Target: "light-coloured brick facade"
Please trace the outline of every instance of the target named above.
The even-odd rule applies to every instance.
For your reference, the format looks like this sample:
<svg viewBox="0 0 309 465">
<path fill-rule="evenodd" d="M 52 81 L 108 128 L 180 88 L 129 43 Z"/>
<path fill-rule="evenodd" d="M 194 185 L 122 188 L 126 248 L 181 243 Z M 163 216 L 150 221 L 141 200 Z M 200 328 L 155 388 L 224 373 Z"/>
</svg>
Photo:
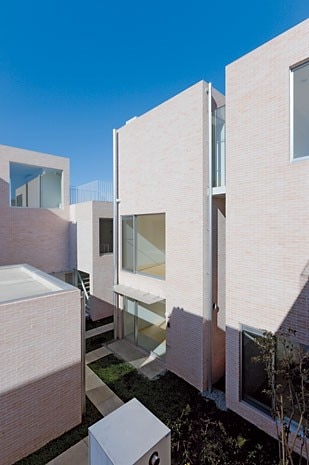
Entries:
<svg viewBox="0 0 309 465">
<path fill-rule="evenodd" d="M 308 234 L 309 226 L 309 159 L 290 161 L 290 67 L 309 59 L 309 19 L 274 39 L 228 66 L 226 71 L 227 171 L 226 290 L 227 332 L 226 398 L 228 407 L 269 433 L 274 435 L 274 425 L 269 416 L 241 400 L 241 358 L 240 349 L 242 325 L 275 332 L 289 327 L 297 331 L 296 336 L 299 342 L 309 345 L 309 305 L 308 270 L 309 248 Z"/>
<path fill-rule="evenodd" d="M 69 266 L 69 159 L 17 148 L 0 145 L 0 238 L 1 242 L 0 253 L 0 265 L 8 265 L 22 263 L 27 263 L 48 273 L 68 270 Z M 62 170 L 62 208 L 19 208 L 10 206 L 10 162 L 32 165 Z"/>
<path fill-rule="evenodd" d="M 82 406 L 81 335 L 81 320 L 82 314 L 79 290 L 46 275 L 46 281 L 52 280 L 60 284 L 59 291 L 44 295 L 0 303 L 1 324 L 0 329 L 1 360 L 0 365 L 0 465 L 10 465 L 67 431 L 81 422 Z"/>
<path fill-rule="evenodd" d="M 79 423 L 81 419 L 82 364 L 81 359 L 82 342 L 81 337 L 81 307 L 79 290 L 70 286 L 70 290 L 59 294 L 30 298 L 25 300 L 0 304 L 1 319 L 0 340 L 2 359 L 0 386 L 0 465 L 8 465 L 25 456 Z M 112 299 L 112 254 L 99 256 L 99 216 L 112 218 L 112 204 L 107 202 L 91 202 L 69 206 L 69 159 L 22 149 L 0 145 L 0 266 L 25 263 L 65 280 L 77 267 L 91 274 L 91 312 L 94 320 L 113 314 Z M 22 168 L 26 174 L 41 168 L 61 172 L 62 195 L 60 208 L 39 208 L 10 206 L 10 193 L 13 183 L 10 177 L 10 163 L 28 166 Z"/>
<path fill-rule="evenodd" d="M 113 315 L 113 253 L 100 254 L 99 223 L 100 218 L 113 218 L 112 202 L 93 201 L 75 204 L 70 206 L 71 230 L 71 236 L 70 240 L 71 254 L 73 258 L 72 267 L 90 274 L 90 311 L 91 319 L 94 321 L 108 316 Z"/>
<path fill-rule="evenodd" d="M 242 400 L 241 387 L 241 333 L 243 327 L 273 331 L 295 329 L 298 342 L 309 346 L 309 316 L 308 269 L 309 245 L 308 241 L 309 217 L 307 205 L 309 190 L 309 158 L 290 161 L 290 69 L 309 60 L 309 20 L 307 20 L 228 66 L 226 76 L 226 119 L 227 123 L 226 142 L 227 166 L 226 195 L 213 195 L 213 301 L 220 308 L 213 323 L 213 377 L 215 381 L 224 371 L 224 351 L 226 351 L 226 398 L 228 407 L 269 433 L 274 434 L 274 424 L 270 417 Z M 159 280 L 121 270 L 121 231 L 120 227 L 119 283 L 165 298 L 167 321 L 167 367 L 201 390 L 207 386 L 207 341 L 204 314 L 207 303 L 207 283 L 209 272 L 207 233 L 208 190 L 208 166 L 207 145 L 208 137 L 206 83 L 200 82 L 146 114 L 130 121 L 118 131 L 118 145 L 119 215 L 137 215 L 149 213 L 166 213 L 166 280 Z M 224 105 L 224 97 L 214 92 L 214 107 Z"/>
<path fill-rule="evenodd" d="M 166 278 L 162 280 L 131 273 L 119 269 L 119 283 L 162 297 L 166 302 L 167 336 L 166 362 L 168 368 L 201 390 L 205 389 L 207 383 L 206 336 L 205 310 L 207 303 L 207 242 L 208 238 L 206 221 L 208 205 L 208 130 L 207 83 L 202 81 L 145 114 L 131 121 L 118 130 L 119 184 L 119 215 L 165 213 L 166 259 Z M 218 379 L 224 372 L 224 322 L 221 322 L 221 328 L 214 328 L 213 349 L 214 356 L 213 373 L 214 380 Z M 214 89 L 214 105 L 221 106 L 225 98 Z M 219 318 L 224 312 L 223 299 Z"/>
<path fill-rule="evenodd" d="M 65 279 L 65 273 L 77 268 L 90 274 L 91 291 L 91 315 L 94 320 L 113 314 L 113 297 L 112 292 L 113 270 L 113 259 L 112 254 L 99 255 L 99 217 L 112 217 L 112 202 L 86 202 L 70 205 L 69 166 L 69 159 L 52 155 L 1 145 L 0 146 L 0 238 L 1 243 L 0 252 L 0 265 L 9 265 L 21 263 L 27 263 L 41 270 Z M 49 168 L 62 171 L 62 203 L 60 208 L 23 208 L 10 206 L 10 162 L 38 167 Z"/>
</svg>

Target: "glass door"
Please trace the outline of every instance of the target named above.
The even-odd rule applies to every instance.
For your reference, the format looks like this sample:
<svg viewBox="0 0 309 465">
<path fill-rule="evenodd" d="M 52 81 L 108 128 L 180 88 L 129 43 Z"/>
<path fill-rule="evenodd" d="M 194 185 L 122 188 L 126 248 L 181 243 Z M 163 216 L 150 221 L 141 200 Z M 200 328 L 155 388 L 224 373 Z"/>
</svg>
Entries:
<svg viewBox="0 0 309 465">
<path fill-rule="evenodd" d="M 135 301 L 125 297 L 124 301 L 123 324 L 123 330 L 124 338 L 134 344 L 136 344 L 135 323 L 135 309 L 136 305 Z"/>
<path fill-rule="evenodd" d="M 162 358 L 164 358 L 166 350 L 166 329 L 165 308 L 165 304 L 161 302 L 149 305 L 137 302 L 137 344 L 146 351 L 151 352 Z"/>
<path fill-rule="evenodd" d="M 124 298 L 123 324 L 124 338 L 130 342 L 140 347 L 146 351 L 153 353 L 162 359 L 164 359 L 166 350 L 166 330 L 165 307 L 165 302 L 160 302 L 150 305 L 148 305 L 128 298 Z"/>
</svg>

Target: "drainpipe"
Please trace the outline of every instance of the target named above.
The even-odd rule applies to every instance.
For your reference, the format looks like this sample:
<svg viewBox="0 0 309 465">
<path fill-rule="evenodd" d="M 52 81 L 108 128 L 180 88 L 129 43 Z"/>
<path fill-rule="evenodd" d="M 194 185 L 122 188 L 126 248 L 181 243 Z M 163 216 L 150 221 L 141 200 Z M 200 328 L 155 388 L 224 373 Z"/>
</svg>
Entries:
<svg viewBox="0 0 309 465">
<path fill-rule="evenodd" d="M 118 133 L 116 129 L 113 129 L 113 284 L 117 285 L 119 281 L 118 270 L 118 263 L 119 259 L 118 255 L 118 225 L 119 221 L 118 206 L 119 201 L 118 196 L 119 191 L 118 184 Z M 118 296 L 114 291 L 113 294 L 114 318 L 114 337 L 116 340 L 118 333 Z"/>
<path fill-rule="evenodd" d="M 82 414 L 84 415 L 86 411 L 86 397 L 85 376 L 85 345 L 86 347 L 85 340 L 85 312 L 84 308 L 85 304 L 84 301 L 84 297 L 85 296 L 81 295 L 80 300 L 81 308 L 80 306 L 81 316 L 81 400 Z"/>
<path fill-rule="evenodd" d="M 213 183 L 212 174 L 212 145 L 213 147 L 212 138 L 212 85 L 210 82 L 208 85 L 208 271 L 207 302 L 205 315 L 207 324 L 207 388 L 209 393 L 212 392 L 212 310 L 213 306 L 212 287 L 212 278 L 213 258 L 212 245 L 213 247 L 212 230 L 212 181 Z"/>
</svg>

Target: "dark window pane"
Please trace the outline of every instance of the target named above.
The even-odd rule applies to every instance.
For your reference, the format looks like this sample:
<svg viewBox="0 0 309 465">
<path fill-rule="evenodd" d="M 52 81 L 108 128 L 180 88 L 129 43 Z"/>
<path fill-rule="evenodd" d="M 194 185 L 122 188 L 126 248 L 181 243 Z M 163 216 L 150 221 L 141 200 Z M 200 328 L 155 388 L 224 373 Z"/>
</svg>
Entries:
<svg viewBox="0 0 309 465">
<path fill-rule="evenodd" d="M 263 392 L 267 387 L 267 376 L 263 362 L 255 362 L 254 358 L 260 355 L 260 351 L 256 341 L 263 336 L 247 331 L 243 331 L 242 336 L 242 391 L 243 399 L 252 404 L 268 412 L 271 405 L 271 399 Z"/>
</svg>

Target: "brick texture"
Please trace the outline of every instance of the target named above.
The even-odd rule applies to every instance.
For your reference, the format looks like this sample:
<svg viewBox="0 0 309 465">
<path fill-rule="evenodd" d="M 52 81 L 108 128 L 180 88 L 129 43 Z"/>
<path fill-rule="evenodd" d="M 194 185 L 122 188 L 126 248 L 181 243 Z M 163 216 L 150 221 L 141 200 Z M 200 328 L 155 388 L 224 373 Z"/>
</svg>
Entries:
<svg viewBox="0 0 309 465">
<path fill-rule="evenodd" d="M 113 218 L 113 206 L 111 202 L 90 201 L 90 202 L 75 204 L 70 206 L 70 216 L 72 221 L 70 243 L 71 250 L 70 254 L 74 261 L 71 266 L 87 273 L 90 275 L 90 286 L 91 300 L 90 304 L 91 308 L 90 313 L 91 317 L 94 321 L 113 314 L 113 253 L 100 255 L 99 244 L 99 218 Z"/>
<path fill-rule="evenodd" d="M 309 300 L 308 277 L 309 243 L 308 239 L 309 221 L 309 159 L 290 162 L 289 143 L 290 122 L 289 105 L 290 94 L 289 87 L 290 67 L 309 58 L 309 20 L 307 20 L 228 66 L 226 74 L 227 166 L 227 241 L 226 253 L 227 359 L 227 406 L 269 433 L 274 434 L 274 425 L 268 417 L 240 400 L 240 333 L 242 325 L 274 331 L 289 327 L 297 330 L 297 339 L 304 344 L 309 344 Z"/>
<path fill-rule="evenodd" d="M 54 156 L 17 148 L 0 145 L 0 236 L 1 240 L 0 255 L 0 265 L 7 265 L 23 263 L 27 263 L 48 273 L 67 270 L 69 266 L 69 160 L 65 158 Z M 63 170 L 63 208 L 55 209 L 25 208 L 10 207 L 9 201 L 10 175 L 9 161 L 14 162 Z"/>
<path fill-rule="evenodd" d="M 207 362 L 204 351 L 206 334 L 204 314 L 207 303 L 206 289 L 207 285 L 207 219 L 208 145 L 207 84 L 202 81 L 119 129 L 119 179 L 120 215 L 159 213 L 166 213 L 166 280 L 160 280 L 119 270 L 119 283 L 146 291 L 166 299 L 166 317 L 170 324 L 167 330 L 167 364 L 168 368 L 201 390 L 205 389 L 206 383 Z M 224 344 L 221 338 L 214 338 L 214 351 L 219 346 L 217 354 L 221 374 L 224 364 Z M 219 106 L 223 104 L 225 98 L 214 90 L 214 100 Z M 214 374 L 217 378 L 220 373 L 216 370 Z"/>
<path fill-rule="evenodd" d="M 0 337 L 1 344 L 0 379 L 0 465 L 10 465 L 44 445 L 81 422 L 81 396 L 82 392 L 81 363 L 81 312 L 79 291 L 77 289 L 45 296 L 8 303 L 0 305 L 1 316 Z"/>
</svg>

